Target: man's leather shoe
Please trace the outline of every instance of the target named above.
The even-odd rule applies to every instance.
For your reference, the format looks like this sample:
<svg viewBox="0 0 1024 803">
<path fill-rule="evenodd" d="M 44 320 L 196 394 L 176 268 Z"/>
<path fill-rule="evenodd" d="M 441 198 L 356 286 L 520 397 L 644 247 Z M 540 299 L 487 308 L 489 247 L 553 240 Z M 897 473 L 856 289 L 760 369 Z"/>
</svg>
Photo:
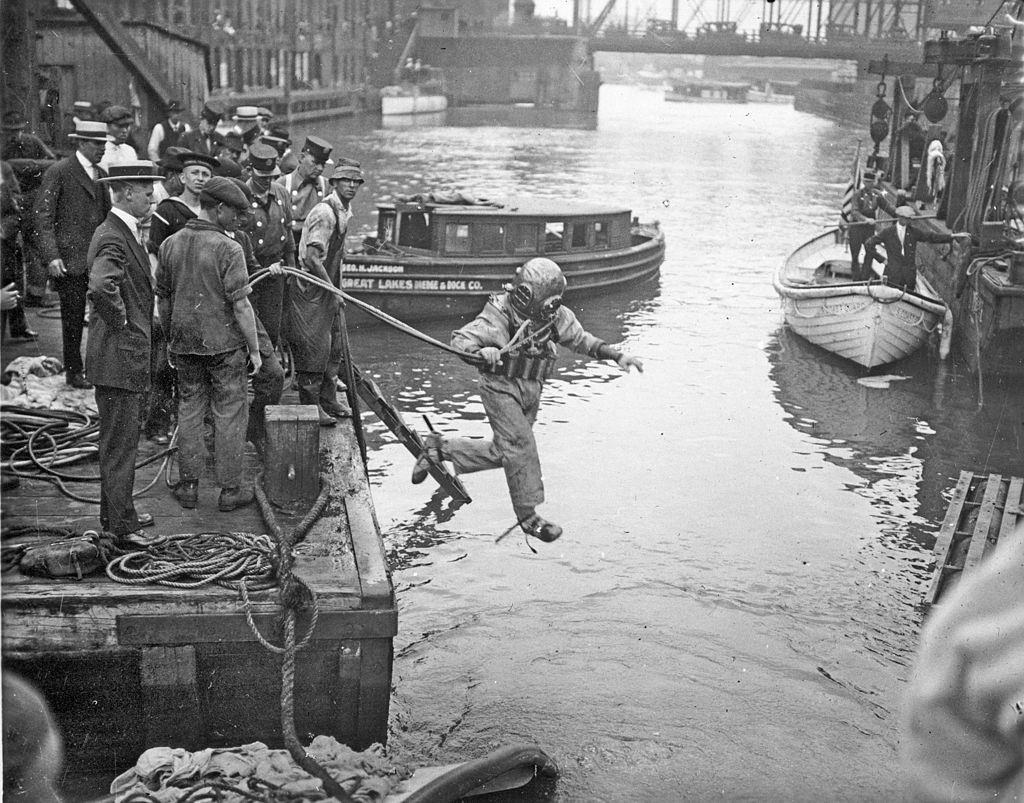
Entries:
<svg viewBox="0 0 1024 803">
<path fill-rule="evenodd" d="M 252 503 L 255 499 L 255 495 L 252 488 L 224 488 L 221 492 L 218 503 L 218 509 L 222 512 L 229 512 Z"/>
<path fill-rule="evenodd" d="M 68 385 L 74 388 L 84 390 L 93 389 L 94 386 L 88 382 L 85 376 L 82 372 L 72 374 L 68 373 L 66 376 L 66 381 Z"/>
<path fill-rule="evenodd" d="M 328 413 L 327 413 L 321 405 L 317 404 L 319 423 L 320 426 L 335 426 L 338 420 Z"/>
<path fill-rule="evenodd" d="M 198 499 L 198 481 L 186 481 L 182 480 L 172 491 L 174 497 L 184 509 L 195 509 Z"/>
<path fill-rule="evenodd" d="M 535 513 L 522 521 L 520 526 L 527 535 L 531 535 L 544 542 L 552 542 L 558 539 L 562 533 L 562 528 Z"/>
<path fill-rule="evenodd" d="M 151 527 L 155 525 L 155 521 L 153 515 L 149 513 L 138 513 L 137 516 L 138 525 L 140 528 Z"/>
<path fill-rule="evenodd" d="M 36 331 L 26 329 L 26 330 L 16 333 L 12 332 L 11 337 L 11 341 L 21 341 L 25 342 L 30 341 L 34 341 L 38 339 L 39 335 Z"/>
<path fill-rule="evenodd" d="M 342 418 L 349 418 L 353 415 L 348 403 L 342 403 L 336 400 L 324 399 L 320 398 L 320 407 L 329 415 L 337 419 Z"/>
<path fill-rule="evenodd" d="M 165 536 L 153 534 L 154 535 L 146 535 L 141 530 L 137 530 L 124 534 L 114 536 L 115 544 L 119 549 L 128 550 L 135 550 L 141 548 L 145 548 L 161 542 L 165 540 Z"/>
</svg>

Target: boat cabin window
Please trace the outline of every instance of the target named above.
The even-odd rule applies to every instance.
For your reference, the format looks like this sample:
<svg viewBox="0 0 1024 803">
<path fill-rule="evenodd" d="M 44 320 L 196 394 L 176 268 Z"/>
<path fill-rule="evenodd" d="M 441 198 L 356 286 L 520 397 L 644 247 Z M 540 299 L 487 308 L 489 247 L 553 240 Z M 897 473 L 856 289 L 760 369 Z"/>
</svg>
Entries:
<svg viewBox="0 0 1024 803">
<path fill-rule="evenodd" d="M 505 242 L 505 229 L 504 225 L 495 223 L 476 223 L 476 230 L 477 252 L 483 254 L 499 254 L 504 252 Z"/>
<path fill-rule="evenodd" d="M 587 235 L 588 225 L 584 223 L 575 223 L 572 228 L 571 244 L 572 248 L 586 248 L 588 238 Z"/>
<path fill-rule="evenodd" d="M 447 223 L 445 233 L 445 251 L 448 253 L 469 253 L 471 249 L 470 230 L 470 225 L 467 223 Z"/>
<path fill-rule="evenodd" d="M 387 211 L 381 210 L 379 214 L 378 227 L 378 240 L 382 242 L 394 242 L 396 215 L 395 211 Z"/>
<path fill-rule="evenodd" d="M 536 253 L 538 240 L 539 228 L 535 223 L 512 223 L 509 229 L 508 245 L 510 253 L 516 254 L 527 253 Z"/>
<path fill-rule="evenodd" d="M 564 250 L 564 232 L 565 226 L 563 222 L 560 221 L 556 222 L 549 222 L 545 224 L 544 252 L 550 252 L 560 251 Z"/>
<path fill-rule="evenodd" d="M 609 247 L 610 241 L 610 227 L 608 221 L 596 221 L 594 224 L 594 246 L 597 248 L 605 248 Z"/>
<path fill-rule="evenodd" d="M 398 245 L 416 248 L 428 249 L 432 246 L 428 215 L 423 212 L 403 213 L 400 222 Z"/>
</svg>

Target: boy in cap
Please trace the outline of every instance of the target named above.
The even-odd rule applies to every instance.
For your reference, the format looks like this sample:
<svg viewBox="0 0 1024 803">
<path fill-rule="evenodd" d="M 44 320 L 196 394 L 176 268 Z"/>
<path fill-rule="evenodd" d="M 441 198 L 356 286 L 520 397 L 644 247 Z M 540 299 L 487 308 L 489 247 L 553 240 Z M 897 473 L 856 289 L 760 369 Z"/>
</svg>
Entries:
<svg viewBox="0 0 1024 803">
<path fill-rule="evenodd" d="M 111 211 L 93 234 L 87 259 L 90 266 L 88 295 L 92 305 L 86 361 L 87 376 L 94 386 L 99 417 L 100 527 L 120 540 L 140 539 L 139 528 L 153 524 L 153 515 L 137 512 L 133 500 L 136 455 L 143 409 L 150 382 L 151 339 L 154 305 L 148 254 L 142 244 L 140 221 L 150 213 L 154 181 L 159 180 L 156 165 L 147 160 L 116 165 L 99 181 L 109 187 L 113 201 Z"/>
<path fill-rule="evenodd" d="M 337 397 L 337 382 L 343 353 L 344 313 L 337 295 L 291 277 L 287 297 L 287 338 L 291 346 L 301 404 L 317 404 L 321 425 L 330 426 L 339 418 L 351 416 L 351 409 Z M 331 175 L 330 181 L 333 192 L 322 202 L 315 205 L 307 217 L 300 240 L 298 253 L 301 269 L 340 289 L 345 236 L 352 213 L 350 203 L 364 181 L 359 163 L 342 159 Z"/>
<path fill-rule="evenodd" d="M 108 105 L 101 114 L 101 121 L 107 125 L 108 140 L 103 157 L 100 162 L 100 166 L 105 170 L 109 170 L 111 165 L 127 162 L 138 161 L 139 155 L 135 148 L 130 142 L 131 131 L 134 124 L 134 114 L 129 108 L 119 105 Z"/>
<path fill-rule="evenodd" d="M 88 285 L 88 264 L 86 259 L 93 234 L 110 210 L 109 192 L 96 181 L 107 173 L 98 166 L 107 144 L 107 126 L 100 122 L 80 121 L 70 136 L 77 146 L 75 153 L 49 167 L 43 176 L 33 210 L 35 225 L 35 245 L 47 269 L 60 299 L 63 360 L 68 385 L 81 389 L 91 388 L 84 375 L 81 351 Z"/>
<path fill-rule="evenodd" d="M 223 138 L 217 131 L 217 126 L 222 119 L 223 113 L 219 106 L 208 101 L 201 111 L 197 129 L 186 132 L 181 138 L 180 145 L 194 152 L 216 156 L 223 142 Z"/>
<path fill-rule="evenodd" d="M 177 100 L 170 100 L 166 107 L 166 119 L 156 124 L 152 130 L 148 145 L 149 158 L 155 162 L 162 158 L 168 147 L 178 145 L 184 134 L 192 129 L 183 120 L 183 108 L 181 102 Z"/>
<path fill-rule="evenodd" d="M 560 302 L 567 283 L 558 264 L 547 258 L 532 258 L 517 270 L 513 283 L 502 293 L 493 295 L 476 319 L 452 334 L 451 345 L 481 358 L 481 396 L 493 434 L 492 440 L 456 437 L 446 438 L 431 432 L 425 439 L 427 449 L 435 459 L 451 460 L 460 474 L 503 467 L 517 521 L 523 531 L 543 541 L 555 541 L 561 534 L 561 528 L 538 515 L 535 508 L 544 501 L 544 490 L 533 426 L 538 412 L 543 384 L 552 369 L 559 344 L 598 360 L 613 360 L 626 372 L 633 366 L 642 373 L 642 361 L 610 346 L 584 330 L 572 312 Z M 428 474 L 428 458 L 420 456 L 411 475 L 413 483 L 421 483 Z"/>
<path fill-rule="evenodd" d="M 216 479 L 222 489 L 217 508 L 225 513 L 254 501 L 253 488 L 243 481 L 245 436 L 247 424 L 246 359 L 252 364 L 252 374 L 258 374 L 262 365 L 243 249 L 227 232 L 249 208 L 244 194 L 229 178 L 211 177 L 200 192 L 200 214 L 160 246 L 156 293 L 161 321 L 178 374 L 179 396 L 180 481 L 173 494 L 184 509 L 197 507 L 198 486 L 205 462 L 204 419 L 211 411 L 214 423 Z"/>
<path fill-rule="evenodd" d="M 916 263 L 916 246 L 917 242 L 942 243 L 951 243 L 954 239 L 971 238 L 969 233 L 949 233 L 935 232 L 910 224 L 917 214 L 910 205 L 903 205 L 895 208 L 896 222 L 873 235 L 864 243 L 866 269 L 870 272 L 873 259 L 879 261 L 884 266 L 884 271 L 879 272 L 886 283 L 905 290 L 914 291 L 916 287 L 917 274 Z M 886 256 L 882 258 L 875 249 L 878 244 L 885 246 Z"/>
<path fill-rule="evenodd" d="M 248 225 L 244 228 L 252 242 L 256 259 L 261 268 L 278 263 L 290 267 L 296 266 L 294 239 L 291 233 L 290 205 L 285 189 L 273 180 L 281 174 L 277 164 L 277 151 L 269 145 L 258 143 L 253 145 L 249 155 L 251 175 L 246 184 L 253 196 Z M 279 344 L 285 289 L 285 277 L 281 275 L 265 279 L 254 288 L 253 303 L 275 347 Z"/>
<path fill-rule="evenodd" d="M 287 192 L 291 205 L 292 230 L 296 245 L 298 245 L 306 218 L 312 208 L 325 199 L 329 193 L 326 180 L 322 175 L 325 165 L 329 158 L 333 147 L 329 142 L 314 136 L 310 136 L 306 139 L 294 171 L 277 179 Z"/>
</svg>

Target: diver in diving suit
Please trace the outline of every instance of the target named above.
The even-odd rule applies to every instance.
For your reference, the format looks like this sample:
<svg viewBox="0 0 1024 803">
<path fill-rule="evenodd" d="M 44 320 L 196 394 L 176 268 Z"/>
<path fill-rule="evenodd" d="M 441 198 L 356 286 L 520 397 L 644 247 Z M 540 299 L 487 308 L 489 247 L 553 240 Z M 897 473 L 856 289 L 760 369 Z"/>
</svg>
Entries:
<svg viewBox="0 0 1024 803">
<path fill-rule="evenodd" d="M 428 453 L 436 460 L 450 460 L 460 474 L 503 467 L 515 514 L 523 531 L 544 541 L 555 541 L 563 530 L 536 513 L 536 507 L 545 500 L 539 457 L 532 428 L 537 416 L 543 384 L 554 364 L 558 343 L 595 359 L 611 359 L 628 372 L 631 366 L 642 372 L 642 360 L 617 350 L 583 329 L 573 312 L 561 304 L 566 281 L 558 264 L 547 258 L 533 258 L 517 270 L 513 284 L 491 297 L 480 314 L 470 323 L 452 333 L 451 346 L 481 358 L 481 396 L 493 434 L 493 439 L 447 437 L 433 432 L 425 437 L 426 451 L 416 462 L 411 481 L 420 483 L 428 476 Z"/>
</svg>

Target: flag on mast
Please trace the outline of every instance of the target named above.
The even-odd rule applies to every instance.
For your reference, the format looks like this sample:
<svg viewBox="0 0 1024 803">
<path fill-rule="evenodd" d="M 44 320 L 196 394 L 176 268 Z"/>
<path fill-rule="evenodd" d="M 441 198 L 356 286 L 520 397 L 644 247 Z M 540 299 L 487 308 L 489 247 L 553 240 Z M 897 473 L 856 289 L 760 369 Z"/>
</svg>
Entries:
<svg viewBox="0 0 1024 803">
<path fill-rule="evenodd" d="M 857 148 L 852 168 L 851 177 L 843 196 L 840 212 L 840 227 L 851 222 L 853 210 L 853 198 L 862 181 L 863 173 L 861 163 L 861 157 L 862 141 L 858 140 Z"/>
</svg>

